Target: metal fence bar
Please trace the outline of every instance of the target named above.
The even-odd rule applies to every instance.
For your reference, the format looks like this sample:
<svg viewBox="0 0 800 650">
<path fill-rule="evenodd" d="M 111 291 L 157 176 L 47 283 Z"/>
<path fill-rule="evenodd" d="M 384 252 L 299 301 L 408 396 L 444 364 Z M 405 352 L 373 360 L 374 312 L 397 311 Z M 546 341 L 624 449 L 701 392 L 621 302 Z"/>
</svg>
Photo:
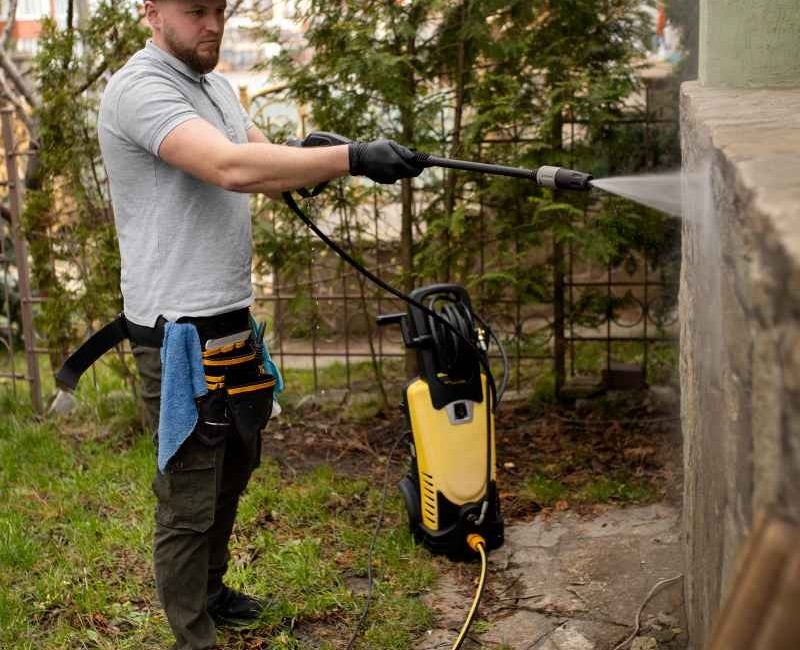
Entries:
<svg viewBox="0 0 800 650">
<path fill-rule="evenodd" d="M 21 203 L 21 189 L 17 166 L 16 142 L 13 130 L 13 108 L 4 105 L 0 112 L 9 194 L 9 205 L 11 220 L 11 228 L 14 244 L 20 297 L 23 335 L 27 368 L 27 379 L 30 385 L 32 406 L 37 413 L 43 412 L 40 376 L 38 362 L 34 349 L 35 343 L 27 243 L 23 236 L 20 225 Z"/>
<path fill-rule="evenodd" d="M 566 382 L 565 361 L 565 346 L 566 342 L 565 331 L 564 276 L 564 271 L 563 267 L 564 259 L 563 245 L 554 234 L 552 243 L 553 257 L 553 281 L 554 285 L 553 294 L 554 298 L 553 307 L 554 353 L 553 361 L 555 380 L 555 388 L 556 396 L 560 394 Z"/>
<path fill-rule="evenodd" d="M 343 309 L 343 322 L 345 335 L 344 340 L 345 351 L 346 385 L 349 391 L 351 387 L 350 345 L 350 326 L 348 305 L 349 301 L 347 281 L 347 275 L 343 272 L 341 282 L 343 299 L 342 303 Z M 349 223 L 345 212 L 346 208 L 342 207 L 340 210 L 340 227 L 349 244 L 351 240 L 349 229 Z M 354 251 L 350 250 L 350 255 L 354 254 Z"/>
<path fill-rule="evenodd" d="M 643 337 L 645 340 L 643 346 L 643 361 L 642 366 L 646 374 L 648 366 L 648 353 L 649 349 L 648 332 L 649 309 L 648 290 L 649 285 L 648 282 L 648 260 L 645 252 L 644 265 L 644 285 L 643 289 L 644 293 L 643 306 Z"/>
<path fill-rule="evenodd" d="M 377 192 L 373 192 L 372 196 L 373 200 L 373 220 L 375 243 L 375 259 L 376 275 L 382 278 L 382 261 L 380 231 L 380 224 Z M 382 327 L 377 327 L 378 347 L 378 355 L 379 363 L 383 356 L 383 345 L 384 339 Z M 382 315 L 382 291 L 377 291 L 376 296 L 376 315 Z M 368 297 L 364 296 L 365 301 L 371 300 Z"/>
<path fill-rule="evenodd" d="M 317 363 L 317 338 L 319 323 L 319 306 L 318 297 L 315 293 L 315 287 L 313 274 L 314 262 L 314 251 L 313 244 L 310 233 L 306 232 L 309 255 L 308 268 L 308 274 L 311 285 L 311 298 L 312 302 L 311 325 L 312 359 L 314 393 L 318 392 L 319 388 L 319 379 Z"/>
<path fill-rule="evenodd" d="M 17 384 L 17 379 L 25 379 L 24 375 L 20 375 L 16 370 L 16 362 L 13 347 L 13 333 L 11 313 L 9 271 L 10 261 L 6 254 L 5 248 L 6 230 L 11 234 L 10 229 L 10 222 L 6 228 L 5 221 L 2 221 L 3 225 L 3 232 L 0 236 L 0 262 L 3 266 L 4 306 L 6 320 L 5 337 L 0 339 L 7 351 L 10 359 L 11 372 L 3 376 L 11 377 L 12 393 L 16 398 Z"/>
</svg>

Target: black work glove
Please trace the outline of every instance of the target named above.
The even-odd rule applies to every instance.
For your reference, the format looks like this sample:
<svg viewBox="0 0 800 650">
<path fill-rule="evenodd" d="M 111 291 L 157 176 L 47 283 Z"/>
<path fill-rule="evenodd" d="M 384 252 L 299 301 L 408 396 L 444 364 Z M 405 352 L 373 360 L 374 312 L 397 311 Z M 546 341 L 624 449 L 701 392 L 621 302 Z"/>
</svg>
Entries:
<svg viewBox="0 0 800 650">
<path fill-rule="evenodd" d="M 386 184 L 391 184 L 402 178 L 409 178 L 418 176 L 423 171 L 424 167 L 416 161 L 414 152 L 392 140 L 380 139 L 368 143 L 352 142 L 348 145 L 349 149 L 349 169 L 351 175 L 364 175 L 376 182 Z"/>
</svg>

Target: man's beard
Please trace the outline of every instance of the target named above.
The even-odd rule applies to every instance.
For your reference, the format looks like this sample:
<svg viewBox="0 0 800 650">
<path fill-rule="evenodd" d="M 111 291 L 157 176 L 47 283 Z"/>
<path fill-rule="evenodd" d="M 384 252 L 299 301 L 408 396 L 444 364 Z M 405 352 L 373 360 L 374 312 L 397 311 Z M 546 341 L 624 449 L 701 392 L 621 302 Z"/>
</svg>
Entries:
<svg viewBox="0 0 800 650">
<path fill-rule="evenodd" d="M 213 70 L 218 63 L 219 57 L 220 43 L 206 54 L 201 54 L 195 49 L 189 48 L 178 41 L 173 30 L 166 26 L 163 32 L 165 42 L 175 56 L 195 71 L 201 74 L 207 73 Z"/>
</svg>

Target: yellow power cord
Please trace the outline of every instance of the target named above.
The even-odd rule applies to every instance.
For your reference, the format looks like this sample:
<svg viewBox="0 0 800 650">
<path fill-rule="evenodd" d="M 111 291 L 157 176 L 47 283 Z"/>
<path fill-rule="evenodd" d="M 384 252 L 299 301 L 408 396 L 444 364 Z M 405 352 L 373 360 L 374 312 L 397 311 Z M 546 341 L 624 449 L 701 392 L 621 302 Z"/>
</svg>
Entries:
<svg viewBox="0 0 800 650">
<path fill-rule="evenodd" d="M 485 541 L 483 537 L 477 534 L 473 533 L 467 536 L 467 543 L 472 550 L 478 552 L 481 558 L 481 572 L 476 592 L 470 610 L 458 636 L 451 650 L 458 650 L 464 641 L 477 609 L 485 585 L 485 581 L 487 570 L 487 559 L 485 551 Z"/>
</svg>

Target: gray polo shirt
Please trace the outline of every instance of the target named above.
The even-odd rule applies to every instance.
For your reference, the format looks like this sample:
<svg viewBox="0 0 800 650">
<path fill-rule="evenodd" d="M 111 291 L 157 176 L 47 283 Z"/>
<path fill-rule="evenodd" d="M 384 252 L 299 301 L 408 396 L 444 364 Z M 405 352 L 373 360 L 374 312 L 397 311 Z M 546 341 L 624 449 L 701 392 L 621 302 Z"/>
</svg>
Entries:
<svg viewBox="0 0 800 650">
<path fill-rule="evenodd" d="M 126 318 L 137 324 L 152 326 L 160 314 L 171 321 L 183 316 L 209 316 L 250 305 L 253 298 L 251 279 L 251 221 L 248 195 L 228 191 L 200 180 L 162 161 L 158 156 L 160 144 L 175 127 L 192 118 L 204 118 L 235 143 L 247 142 L 247 129 L 252 125 L 230 84 L 219 73 L 200 74 L 150 41 L 111 78 L 102 99 L 98 129 L 102 156 L 108 174 L 122 264 L 121 287 Z"/>
</svg>

